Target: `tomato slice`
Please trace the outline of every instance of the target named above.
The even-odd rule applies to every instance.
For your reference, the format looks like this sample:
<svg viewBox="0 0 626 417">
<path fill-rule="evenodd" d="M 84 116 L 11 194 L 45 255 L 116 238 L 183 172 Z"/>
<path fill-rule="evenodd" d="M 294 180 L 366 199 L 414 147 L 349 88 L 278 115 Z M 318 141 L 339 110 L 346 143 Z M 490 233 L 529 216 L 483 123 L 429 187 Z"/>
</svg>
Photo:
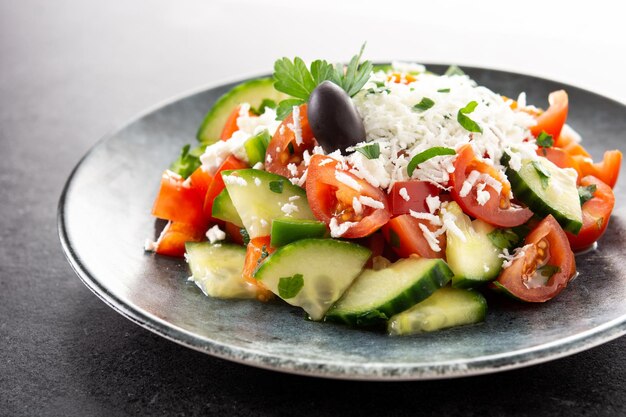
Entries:
<svg viewBox="0 0 626 417">
<path fill-rule="evenodd" d="M 567 285 L 576 272 L 575 259 L 564 231 L 553 217 L 549 215 L 537 225 L 525 240 L 524 255 L 514 260 L 511 266 L 503 270 L 495 283 L 497 287 L 502 288 L 518 299 L 529 302 L 544 302 L 551 299 L 560 293 Z"/>
<path fill-rule="evenodd" d="M 576 251 L 586 249 L 599 239 L 606 230 L 611 214 L 615 204 L 615 198 L 612 189 L 606 184 L 600 180 L 592 176 L 586 176 L 580 180 L 580 186 L 588 186 L 595 185 L 596 189 L 592 198 L 587 201 L 582 205 L 583 225 L 578 235 L 574 235 L 568 232 L 566 234 L 572 249 Z"/>
<path fill-rule="evenodd" d="M 582 145 L 576 141 L 576 139 L 572 136 L 561 130 L 560 136 L 557 137 L 554 142 L 554 146 L 560 148 L 571 156 L 576 155 L 581 155 L 585 157 L 591 157 L 590 155 Z"/>
<path fill-rule="evenodd" d="M 509 199 L 510 185 L 504 176 L 492 166 L 477 159 L 470 144 L 466 144 L 457 151 L 457 157 L 454 164 L 455 170 L 450 179 L 452 187 L 451 192 L 452 197 L 461 207 L 464 212 L 498 227 L 514 227 L 525 223 L 534 215 L 528 208 L 516 207 L 512 206 Z M 489 175 L 503 185 L 500 193 L 490 186 L 486 186 L 484 190 L 489 193 L 490 197 L 482 206 L 478 201 L 475 186 L 465 195 L 461 192 L 467 177 L 474 170 Z"/>
<path fill-rule="evenodd" d="M 560 148 L 554 147 L 545 148 L 541 147 L 542 148 L 537 149 L 537 155 L 545 157 L 556 165 L 561 168 L 574 168 L 578 173 L 579 169 L 579 165 L 577 161 L 568 153 L 564 150 Z"/>
<path fill-rule="evenodd" d="M 542 131 L 554 137 L 552 138 L 558 138 L 567 118 L 568 110 L 568 94 L 563 90 L 559 90 L 549 94 L 548 100 L 550 105 L 548 109 L 536 117 L 537 124 L 531 127 L 530 129 L 533 136 L 538 137 Z"/>
<path fill-rule="evenodd" d="M 254 278 L 253 275 L 259 265 L 263 263 L 266 258 L 276 250 L 270 246 L 270 236 L 262 236 L 251 239 L 248 245 L 244 264 L 243 275 L 244 279 L 257 287 L 257 298 L 262 301 L 267 301 L 273 298 L 273 293 L 266 288 L 262 283 Z"/>
<path fill-rule="evenodd" d="M 164 228 L 155 245 L 155 251 L 157 254 L 177 257 L 183 257 L 185 252 L 185 242 L 197 242 L 203 240 L 206 228 L 180 222 L 170 222 Z"/>
<path fill-rule="evenodd" d="M 310 161 L 306 182 L 306 193 L 312 211 L 318 220 L 323 221 L 328 225 L 335 224 L 340 227 L 344 223 L 349 222 L 353 223 L 345 232 L 333 237 L 356 238 L 367 236 L 376 231 L 390 219 L 391 214 L 385 193 L 380 189 L 359 178 L 345 170 L 341 169 L 337 160 L 323 155 L 313 155 Z"/>
<path fill-rule="evenodd" d="M 392 215 L 396 216 L 404 214 L 409 214 L 411 210 L 418 212 L 430 212 L 425 199 L 430 196 L 439 196 L 442 190 L 429 182 L 413 180 L 415 181 L 404 181 L 394 183 L 388 197 Z"/>
<path fill-rule="evenodd" d="M 612 188 L 614 187 L 618 179 L 621 166 L 622 154 L 620 150 L 611 150 L 604 153 L 603 161 L 595 164 L 590 158 L 579 155 L 573 156 L 579 166 L 579 178 L 580 178 L 590 175 L 599 179 Z"/>
<path fill-rule="evenodd" d="M 265 169 L 270 172 L 290 178 L 301 177 L 306 168 L 303 161 L 305 149 L 310 153 L 317 144 L 307 118 L 307 104 L 302 104 L 299 108 L 299 123 L 302 142 L 298 144 L 296 138 L 293 113 L 288 116 L 281 124 L 268 144 L 265 165 Z M 295 169 L 289 167 L 292 163 Z"/>
<path fill-rule="evenodd" d="M 221 165 L 216 172 L 204 198 L 204 213 L 207 218 L 212 219 L 212 209 L 214 198 L 226 187 L 220 172 L 227 170 L 231 170 L 244 169 L 248 167 L 247 164 L 239 160 L 235 156 L 231 155 Z"/>
<path fill-rule="evenodd" d="M 241 109 L 241 105 L 238 105 L 232 110 L 225 123 L 219 138 L 224 141 L 230 139 L 235 132 L 239 130 L 239 125 L 238 127 L 237 121 L 240 115 Z M 248 112 L 249 116 L 254 116 L 252 112 Z"/>
<path fill-rule="evenodd" d="M 383 233 L 387 241 L 397 255 L 404 258 L 408 257 L 414 254 L 427 258 L 443 258 L 445 254 L 445 245 L 446 243 L 445 234 L 441 234 L 437 238 L 440 251 L 434 251 L 429 244 L 420 225 L 433 232 L 437 229 L 426 220 L 418 219 L 406 214 L 395 217 L 385 224 L 382 228 Z"/>
<path fill-rule="evenodd" d="M 156 198 L 153 206 L 152 213 L 155 217 L 172 221 L 177 222 L 196 225 L 206 225 L 206 218 L 202 209 L 206 190 L 205 185 L 208 180 L 209 174 L 194 172 L 190 178 L 186 180 L 172 171 L 166 170 L 162 176 L 159 192 Z"/>
</svg>

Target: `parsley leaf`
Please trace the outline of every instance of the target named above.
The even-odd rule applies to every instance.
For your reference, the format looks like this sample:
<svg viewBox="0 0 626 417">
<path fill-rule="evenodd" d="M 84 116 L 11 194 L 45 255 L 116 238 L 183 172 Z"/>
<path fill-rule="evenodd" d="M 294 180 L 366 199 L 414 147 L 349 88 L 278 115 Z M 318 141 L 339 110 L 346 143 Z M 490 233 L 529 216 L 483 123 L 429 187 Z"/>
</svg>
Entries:
<svg viewBox="0 0 626 417">
<path fill-rule="evenodd" d="M 459 67 L 456 65 L 451 65 L 446 71 L 444 74 L 444 76 L 455 76 L 453 75 L 461 76 L 465 75 L 464 71 Z"/>
<path fill-rule="evenodd" d="M 274 77 L 275 81 L 274 85 L 276 90 L 283 92 L 292 96 L 303 100 L 307 100 L 311 92 L 316 86 L 315 81 L 311 73 L 307 68 L 303 60 L 299 57 L 295 57 L 293 62 L 285 57 L 276 61 L 274 65 Z"/>
<path fill-rule="evenodd" d="M 169 169 L 184 178 L 188 178 L 201 164 L 199 157 L 204 151 L 207 145 L 201 145 L 191 150 L 189 144 L 182 147 L 182 149 L 179 157 L 170 165 Z"/>
<path fill-rule="evenodd" d="M 281 101 L 278 106 L 276 110 L 277 114 L 277 120 L 284 120 L 288 115 L 292 113 L 294 106 L 299 106 L 305 103 L 305 100 L 297 99 L 287 99 Z"/>
<path fill-rule="evenodd" d="M 478 104 L 476 101 L 472 101 L 463 108 L 459 110 L 457 116 L 457 120 L 461 125 L 462 127 L 471 132 L 482 133 L 482 128 L 474 121 L 465 115 L 472 113 L 474 111 Z"/>
<path fill-rule="evenodd" d="M 422 152 L 414 156 L 411 160 L 407 166 L 407 173 L 410 178 L 418 165 L 432 158 L 437 156 L 450 155 L 454 155 L 456 154 L 455 150 L 451 148 L 441 147 L 433 147 Z"/>
<path fill-rule="evenodd" d="M 517 233 L 511 229 L 502 229 L 496 228 L 491 232 L 487 234 L 487 236 L 493 245 L 500 249 L 510 249 L 516 246 L 521 241 L 521 237 Z"/>
<path fill-rule="evenodd" d="M 240 233 L 242 237 L 243 245 L 246 246 L 248 245 L 250 241 L 250 237 L 249 234 L 245 228 L 245 227 L 240 229 Z"/>
<path fill-rule="evenodd" d="M 358 93 L 363 86 L 368 80 L 373 69 L 373 65 L 370 60 L 360 63 L 361 57 L 366 45 L 364 42 L 358 54 L 352 57 L 346 69 L 344 75 L 343 67 L 339 65 L 335 67 L 335 78 L 334 80 L 351 97 Z"/>
<path fill-rule="evenodd" d="M 251 107 L 250 110 L 252 113 L 258 116 L 264 113 L 266 108 L 270 108 L 274 109 L 277 107 L 277 103 L 273 100 L 269 99 L 263 99 L 261 103 L 258 108 L 255 108 Z"/>
<path fill-rule="evenodd" d="M 280 194 L 283 192 L 283 184 L 284 186 L 283 180 L 279 180 L 275 181 L 270 181 L 269 183 L 269 187 L 272 192 Z"/>
<path fill-rule="evenodd" d="M 421 101 L 417 104 L 413 106 L 413 110 L 421 111 L 425 111 L 433 107 L 435 103 L 434 101 L 429 98 L 425 97 L 423 97 Z"/>
<path fill-rule="evenodd" d="M 300 291 L 303 287 L 304 283 L 303 276 L 302 274 L 296 274 L 290 277 L 280 277 L 278 285 L 278 290 L 279 296 L 283 299 L 289 299 L 295 297 Z"/>
<path fill-rule="evenodd" d="M 554 143 L 553 136 L 548 134 L 544 131 L 542 131 L 538 136 L 536 140 L 536 142 L 538 146 L 547 148 L 552 147 Z"/>
<path fill-rule="evenodd" d="M 375 159 L 379 158 L 380 154 L 380 147 L 379 143 L 373 143 L 368 145 L 356 148 L 355 152 L 356 151 L 361 153 L 364 155 L 369 159 Z"/>
<path fill-rule="evenodd" d="M 595 191 L 596 193 L 597 187 L 595 184 L 590 184 L 592 185 L 578 187 L 578 192 L 581 206 L 588 201 L 593 198 Z"/>
<path fill-rule="evenodd" d="M 541 182 L 542 188 L 546 190 L 549 185 L 549 179 L 551 175 L 549 171 L 547 171 L 545 167 L 543 167 L 539 161 L 532 161 L 531 163 L 538 175 Z"/>
</svg>

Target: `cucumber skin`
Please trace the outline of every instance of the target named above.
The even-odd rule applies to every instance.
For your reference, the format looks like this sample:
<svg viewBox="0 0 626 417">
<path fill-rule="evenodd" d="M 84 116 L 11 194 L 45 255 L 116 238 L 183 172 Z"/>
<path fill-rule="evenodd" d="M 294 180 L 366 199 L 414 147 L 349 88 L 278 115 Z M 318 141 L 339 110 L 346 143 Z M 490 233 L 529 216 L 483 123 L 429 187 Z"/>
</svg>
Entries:
<svg viewBox="0 0 626 417">
<path fill-rule="evenodd" d="M 437 290 L 444 286 L 451 280 L 453 273 L 447 264 L 440 259 L 429 271 L 429 279 L 421 279 L 412 286 L 393 299 L 376 308 L 368 311 L 356 313 L 347 313 L 337 312 L 334 306 L 330 308 L 326 315 L 325 320 L 335 322 L 347 324 L 353 326 L 370 326 L 381 325 L 394 315 L 406 310 L 414 305 L 427 298 Z"/>
<path fill-rule="evenodd" d="M 212 217 L 221 220 L 232 223 L 239 227 L 239 228 L 243 228 L 243 223 L 234 206 L 226 188 L 218 194 L 215 198 L 213 202 L 212 211 Z"/>
<path fill-rule="evenodd" d="M 272 247 L 280 247 L 296 241 L 308 238 L 324 238 L 327 234 L 327 228 L 325 224 L 326 223 L 309 220 L 302 220 L 286 218 L 284 219 L 279 218 L 272 221 L 271 230 L 271 241 L 270 243 Z"/>
<path fill-rule="evenodd" d="M 502 162 L 506 167 L 506 175 L 511 185 L 515 198 L 525 203 L 534 213 L 544 217 L 552 214 L 563 229 L 575 235 L 577 235 L 582 227 L 582 222 L 570 219 L 548 205 L 544 203 L 542 199 L 527 185 L 518 172 L 510 168 L 508 164 L 510 157 L 505 153 L 502 158 Z"/>
</svg>

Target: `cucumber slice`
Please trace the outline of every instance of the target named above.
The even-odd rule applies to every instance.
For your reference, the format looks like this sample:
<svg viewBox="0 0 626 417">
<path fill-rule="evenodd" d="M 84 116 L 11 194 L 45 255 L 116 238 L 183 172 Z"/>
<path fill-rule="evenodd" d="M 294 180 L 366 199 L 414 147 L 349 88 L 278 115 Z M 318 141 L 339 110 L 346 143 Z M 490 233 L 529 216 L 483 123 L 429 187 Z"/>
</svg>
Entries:
<svg viewBox="0 0 626 417">
<path fill-rule="evenodd" d="M 398 314 L 390 319 L 387 327 L 390 335 L 407 335 L 424 332 L 429 332 L 452 327 L 483 322 L 486 315 L 487 307 L 486 300 L 478 291 L 445 287 L 437 291 L 428 298 L 405 311 Z"/>
<path fill-rule="evenodd" d="M 503 164 L 507 166 L 506 174 L 511 184 L 515 197 L 526 204 L 534 213 L 544 218 L 551 213 L 564 229 L 574 234 L 578 234 L 582 226 L 582 212 L 576 184 L 577 175 L 574 170 L 560 168 L 547 159 L 539 156 L 537 161 L 524 160 L 519 171 L 514 170 L 507 165 L 511 157 L 505 153 L 502 159 Z"/>
<path fill-rule="evenodd" d="M 270 133 L 266 130 L 264 130 L 256 135 L 248 139 L 244 144 L 244 148 L 248 157 L 248 161 L 250 166 L 254 166 L 258 163 L 264 163 L 267 147 L 271 139 Z"/>
<path fill-rule="evenodd" d="M 501 250 L 494 245 L 488 235 L 496 228 L 479 219 L 472 221 L 463 212 L 456 202 L 448 203 L 447 211 L 451 213 L 456 217 L 455 224 L 463 234 L 464 239 L 452 232 L 446 233 L 446 260 L 454 274 L 452 281 L 452 286 L 461 288 L 474 287 L 496 279 L 501 270 L 503 259 L 499 257 Z"/>
<path fill-rule="evenodd" d="M 214 218 L 232 223 L 236 225 L 240 228 L 243 228 L 243 223 L 238 213 L 233 204 L 227 189 L 225 187 L 224 190 L 218 194 L 215 198 L 213 202 L 212 209 L 212 217 Z"/>
<path fill-rule="evenodd" d="M 327 320 L 342 322 L 352 325 L 370 325 L 379 323 L 427 298 L 438 289 L 447 284 L 454 274 L 443 260 L 412 257 L 399 260 L 387 268 L 379 270 L 367 269 L 359 276 L 344 295 L 329 311 L 326 316 Z"/>
<path fill-rule="evenodd" d="M 350 242 L 331 239 L 304 239 L 279 248 L 259 267 L 254 276 L 264 284 L 267 288 L 290 304 L 304 309 L 312 320 L 321 320 L 326 312 L 344 292 L 361 271 L 371 253 L 369 249 Z"/>
<path fill-rule="evenodd" d="M 256 298 L 257 287 L 245 281 L 242 275 L 246 251 L 242 246 L 231 244 L 211 244 L 207 242 L 187 242 L 186 246 L 186 258 L 192 274 L 190 278 L 206 295 L 219 298 Z"/>
<path fill-rule="evenodd" d="M 206 115 L 197 133 L 197 138 L 200 142 L 209 144 L 214 142 L 219 139 L 221 132 L 228 117 L 234 108 L 241 103 L 248 103 L 253 107 L 258 107 L 261 103 L 263 99 L 269 99 L 278 102 L 290 97 L 274 89 L 272 78 L 261 78 L 244 82 L 238 85 L 220 97 Z"/>
<path fill-rule="evenodd" d="M 280 247 L 295 241 L 307 238 L 321 238 L 325 236 L 327 232 L 327 227 L 325 223 L 320 221 L 285 218 L 281 218 L 272 220 L 271 233 L 271 247 Z"/>
<path fill-rule="evenodd" d="M 231 199 L 251 239 L 252 238 L 271 235 L 271 224 L 274 219 L 288 215 L 294 219 L 316 220 L 310 209 L 305 192 L 302 188 L 292 184 L 287 178 L 264 171 L 252 169 L 245 169 L 233 171 L 223 171 L 222 176 Z"/>
</svg>

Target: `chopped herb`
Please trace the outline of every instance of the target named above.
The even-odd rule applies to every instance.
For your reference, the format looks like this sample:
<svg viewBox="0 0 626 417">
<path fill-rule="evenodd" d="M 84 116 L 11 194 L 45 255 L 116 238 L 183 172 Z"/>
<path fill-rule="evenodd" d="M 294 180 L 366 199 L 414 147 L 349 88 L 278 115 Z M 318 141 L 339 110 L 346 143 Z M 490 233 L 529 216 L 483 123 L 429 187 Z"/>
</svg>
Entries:
<svg viewBox="0 0 626 417">
<path fill-rule="evenodd" d="M 459 110 L 457 116 L 457 120 L 461 125 L 462 127 L 471 132 L 482 133 L 482 128 L 474 121 L 466 115 L 474 111 L 478 104 L 476 101 L 472 101 L 463 108 Z"/>
<path fill-rule="evenodd" d="M 257 264 L 261 264 L 265 258 L 266 259 L 269 255 L 269 254 L 267 250 L 267 246 L 265 245 L 263 245 L 261 249 L 261 255 L 257 261 Z"/>
<path fill-rule="evenodd" d="M 243 243 L 246 247 L 249 243 L 250 241 L 250 237 L 249 234 L 245 228 L 241 228 L 240 231 L 241 236 L 242 236 Z"/>
<path fill-rule="evenodd" d="M 455 150 L 451 148 L 441 147 L 433 147 L 422 152 L 414 156 L 411 160 L 407 166 L 407 173 L 410 178 L 418 165 L 432 158 L 437 156 L 450 155 L 455 155 Z"/>
<path fill-rule="evenodd" d="M 337 65 L 335 68 L 335 76 L 333 81 L 338 85 L 344 89 L 349 96 L 353 96 L 360 91 L 363 86 L 368 80 L 373 69 L 373 65 L 370 61 L 360 62 L 366 44 L 364 43 L 361 48 L 358 55 L 353 56 L 344 72 L 344 69 L 342 65 Z"/>
<path fill-rule="evenodd" d="M 356 148 L 356 151 L 361 153 L 367 157 L 369 159 L 375 159 L 379 158 L 380 154 L 380 148 L 379 143 L 373 143 L 368 145 Z"/>
<path fill-rule="evenodd" d="M 464 71 L 459 67 L 455 65 L 451 65 L 446 71 L 444 74 L 444 76 L 455 76 L 453 75 L 461 76 L 465 75 Z"/>
<path fill-rule="evenodd" d="M 271 181 L 269 183 L 269 187 L 272 192 L 279 193 L 279 194 L 283 192 L 283 186 L 284 184 L 282 178 L 281 180 Z"/>
<path fill-rule="evenodd" d="M 399 236 L 393 229 L 391 229 L 389 230 L 390 234 L 390 243 L 393 248 L 399 248 L 401 244 Z"/>
<path fill-rule="evenodd" d="M 292 155 L 296 152 L 295 151 L 294 146 L 292 142 L 289 142 L 288 145 L 288 150 L 291 156 Z"/>
<path fill-rule="evenodd" d="M 374 81 L 374 85 L 375 84 L 377 88 L 381 88 L 385 87 L 385 82 L 383 81 Z"/>
<path fill-rule="evenodd" d="M 375 94 L 380 94 L 385 93 L 389 94 L 390 93 L 390 89 L 388 88 L 369 88 L 367 91 L 366 95 Z"/>
<path fill-rule="evenodd" d="M 542 131 L 538 136 L 536 140 L 537 145 L 541 147 L 547 148 L 552 147 L 554 143 L 553 136 L 548 134 L 544 131 Z"/>
<path fill-rule="evenodd" d="M 549 179 L 551 175 L 550 174 L 543 166 L 539 161 L 532 161 L 531 163 L 538 175 L 540 179 L 541 183 L 543 189 L 547 189 L 549 185 Z"/>
<path fill-rule="evenodd" d="M 552 276 L 561 271 L 561 268 L 558 266 L 547 264 L 543 266 L 538 268 L 537 269 L 537 273 L 546 278 L 546 281 L 550 279 Z"/>
<path fill-rule="evenodd" d="M 290 277 L 280 277 L 278 285 L 278 290 L 279 296 L 283 299 L 289 299 L 295 297 L 300 291 L 303 287 L 304 283 L 303 276 L 302 274 L 296 274 Z"/>
<path fill-rule="evenodd" d="M 182 149 L 179 157 L 170 165 L 169 169 L 184 178 L 187 178 L 202 164 L 199 158 L 206 148 L 206 145 L 201 145 L 191 150 L 189 144 L 182 147 Z"/>
<path fill-rule="evenodd" d="M 258 115 L 256 116 L 263 114 L 267 108 L 275 109 L 277 107 L 277 103 L 273 100 L 269 99 L 263 99 L 261 103 L 258 108 L 255 108 L 251 107 L 250 110 L 253 114 Z"/>
<path fill-rule="evenodd" d="M 578 192 L 581 206 L 588 201 L 593 198 L 595 191 L 596 193 L 597 187 L 595 184 L 590 184 L 592 185 L 578 187 Z"/>
<path fill-rule="evenodd" d="M 297 99 L 287 99 L 280 102 L 276 110 L 277 114 L 277 120 L 283 120 L 292 113 L 294 106 L 299 106 L 305 103 L 305 100 Z"/>
<path fill-rule="evenodd" d="M 421 101 L 417 104 L 413 106 L 413 110 L 421 111 L 425 111 L 433 107 L 435 103 L 434 101 L 429 98 L 425 97 L 423 97 Z"/>
<path fill-rule="evenodd" d="M 437 90 L 437 92 L 444 93 L 448 93 L 450 92 L 450 88 L 445 88 Z"/>
<path fill-rule="evenodd" d="M 500 249 L 510 249 L 518 245 L 518 243 L 523 239 L 513 230 L 508 228 L 506 229 L 502 229 L 496 228 L 491 232 L 487 234 L 487 236 L 493 245 Z"/>
</svg>

